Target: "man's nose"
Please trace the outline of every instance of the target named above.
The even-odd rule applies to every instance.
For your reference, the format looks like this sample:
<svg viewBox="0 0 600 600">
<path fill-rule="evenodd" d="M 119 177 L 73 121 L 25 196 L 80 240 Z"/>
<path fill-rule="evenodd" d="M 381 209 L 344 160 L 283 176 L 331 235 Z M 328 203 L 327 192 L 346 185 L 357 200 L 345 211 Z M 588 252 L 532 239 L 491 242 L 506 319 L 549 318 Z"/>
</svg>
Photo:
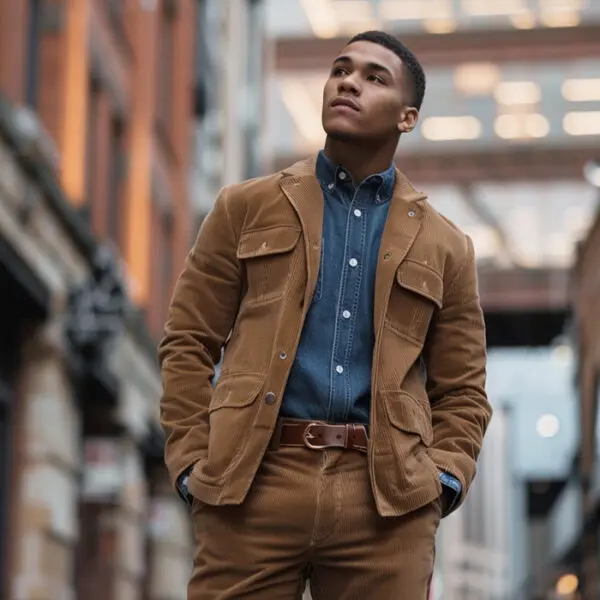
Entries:
<svg viewBox="0 0 600 600">
<path fill-rule="evenodd" d="M 340 80 L 338 87 L 338 93 L 349 93 L 357 96 L 360 92 L 360 87 L 354 75 L 350 75 Z"/>
</svg>

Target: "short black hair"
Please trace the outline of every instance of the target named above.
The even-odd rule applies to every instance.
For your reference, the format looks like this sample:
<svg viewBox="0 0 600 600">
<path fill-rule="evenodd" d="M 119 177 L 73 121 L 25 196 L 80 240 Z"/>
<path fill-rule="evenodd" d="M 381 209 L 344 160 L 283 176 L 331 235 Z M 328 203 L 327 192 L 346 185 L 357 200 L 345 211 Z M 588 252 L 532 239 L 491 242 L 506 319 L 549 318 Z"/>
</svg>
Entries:
<svg viewBox="0 0 600 600">
<path fill-rule="evenodd" d="M 373 30 L 357 34 L 347 43 L 349 44 L 360 41 L 366 41 L 374 43 L 384 47 L 396 54 L 402 61 L 404 66 L 410 77 L 413 88 L 412 106 L 420 110 L 425 95 L 426 83 L 426 79 L 424 71 L 416 56 L 399 40 L 393 36 L 382 31 Z"/>
</svg>

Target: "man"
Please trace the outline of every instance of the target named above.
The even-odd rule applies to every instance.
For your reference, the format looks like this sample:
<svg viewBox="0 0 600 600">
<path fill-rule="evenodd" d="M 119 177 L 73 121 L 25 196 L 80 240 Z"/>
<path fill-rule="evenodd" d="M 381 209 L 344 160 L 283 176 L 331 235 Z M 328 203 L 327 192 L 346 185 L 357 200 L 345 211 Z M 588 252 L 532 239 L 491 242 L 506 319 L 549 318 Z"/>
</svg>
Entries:
<svg viewBox="0 0 600 600">
<path fill-rule="evenodd" d="M 314 600 L 425 600 L 433 568 L 435 535 L 441 518 L 460 505 L 475 474 L 476 461 L 491 414 L 485 391 L 485 334 L 477 290 L 472 241 L 437 213 L 392 164 L 400 135 L 414 130 L 425 90 L 424 72 L 413 54 L 395 38 L 378 31 L 355 36 L 335 60 L 324 90 L 323 125 L 327 136 L 324 151 L 277 174 L 224 188 L 202 227 L 175 290 L 160 354 L 164 381 L 161 418 L 167 435 L 166 462 L 181 495 L 190 502 L 197 546 L 189 600 L 299 599 L 308 577 Z M 224 347 L 222 370 L 215 388 L 210 383 Z"/>
</svg>

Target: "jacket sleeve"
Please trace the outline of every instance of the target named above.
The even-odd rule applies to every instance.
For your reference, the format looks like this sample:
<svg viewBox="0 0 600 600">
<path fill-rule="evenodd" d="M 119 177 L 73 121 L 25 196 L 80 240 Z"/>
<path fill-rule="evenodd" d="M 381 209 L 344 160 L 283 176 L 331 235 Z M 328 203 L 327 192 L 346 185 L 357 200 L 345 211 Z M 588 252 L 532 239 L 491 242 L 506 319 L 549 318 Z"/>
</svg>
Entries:
<svg viewBox="0 0 600 600">
<path fill-rule="evenodd" d="M 208 444 L 208 409 L 212 395 L 212 381 L 222 348 L 238 313 L 242 286 L 242 276 L 240 263 L 236 256 L 238 236 L 232 223 L 230 203 L 226 187 L 218 197 L 212 210 L 203 222 L 193 247 L 186 259 L 183 270 L 176 284 L 169 310 L 163 338 L 159 345 L 159 356 L 163 385 L 163 393 L 160 406 L 161 423 L 166 436 L 165 461 L 174 485 L 186 470 L 206 455 Z"/>
<path fill-rule="evenodd" d="M 423 353 L 427 374 L 427 389 L 432 409 L 432 418 L 434 438 L 429 454 L 440 471 L 449 473 L 460 481 L 462 490 L 458 503 L 463 501 L 476 473 L 476 463 L 492 413 L 485 391 L 486 369 L 486 342 L 484 320 L 478 294 L 475 257 L 472 241 L 467 236 L 465 253 L 448 273 L 449 281 L 444 290 L 443 306 L 432 322 Z"/>
</svg>

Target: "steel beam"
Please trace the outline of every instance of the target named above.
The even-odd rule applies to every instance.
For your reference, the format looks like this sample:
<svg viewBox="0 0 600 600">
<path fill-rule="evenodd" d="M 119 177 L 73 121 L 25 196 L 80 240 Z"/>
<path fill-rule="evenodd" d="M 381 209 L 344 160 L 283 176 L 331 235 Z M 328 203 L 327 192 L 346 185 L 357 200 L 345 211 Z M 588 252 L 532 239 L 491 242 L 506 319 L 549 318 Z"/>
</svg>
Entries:
<svg viewBox="0 0 600 600">
<path fill-rule="evenodd" d="M 507 311 L 531 311 L 566 310 L 570 305 L 569 283 L 571 275 L 569 269 L 548 268 L 540 269 L 526 269 L 520 268 L 508 269 L 480 268 L 478 275 L 479 290 L 482 306 L 486 311 L 502 312 Z"/>
<path fill-rule="evenodd" d="M 478 181 L 523 181 L 555 179 L 582 179 L 584 164 L 591 158 L 598 155 L 598 149 L 591 145 L 572 147 L 541 147 L 538 143 L 534 147 L 520 146 L 509 146 L 503 143 L 499 147 L 476 151 L 457 151 L 408 153 L 403 151 L 397 156 L 396 164 L 413 182 L 420 184 L 471 184 Z M 277 156 L 273 164 L 274 170 L 280 170 L 305 157 L 300 155 Z"/>
<path fill-rule="evenodd" d="M 464 31 L 442 35 L 423 33 L 397 34 L 426 67 L 447 66 L 476 61 L 507 62 L 562 62 L 585 58 L 597 58 L 600 54 L 600 24 L 591 24 L 573 28 L 549 28 L 529 30 L 508 29 L 504 30 Z M 320 39 L 308 36 L 300 38 L 280 38 L 275 41 L 275 70 L 283 71 L 328 69 L 332 60 L 346 43 L 349 38 Z"/>
</svg>

